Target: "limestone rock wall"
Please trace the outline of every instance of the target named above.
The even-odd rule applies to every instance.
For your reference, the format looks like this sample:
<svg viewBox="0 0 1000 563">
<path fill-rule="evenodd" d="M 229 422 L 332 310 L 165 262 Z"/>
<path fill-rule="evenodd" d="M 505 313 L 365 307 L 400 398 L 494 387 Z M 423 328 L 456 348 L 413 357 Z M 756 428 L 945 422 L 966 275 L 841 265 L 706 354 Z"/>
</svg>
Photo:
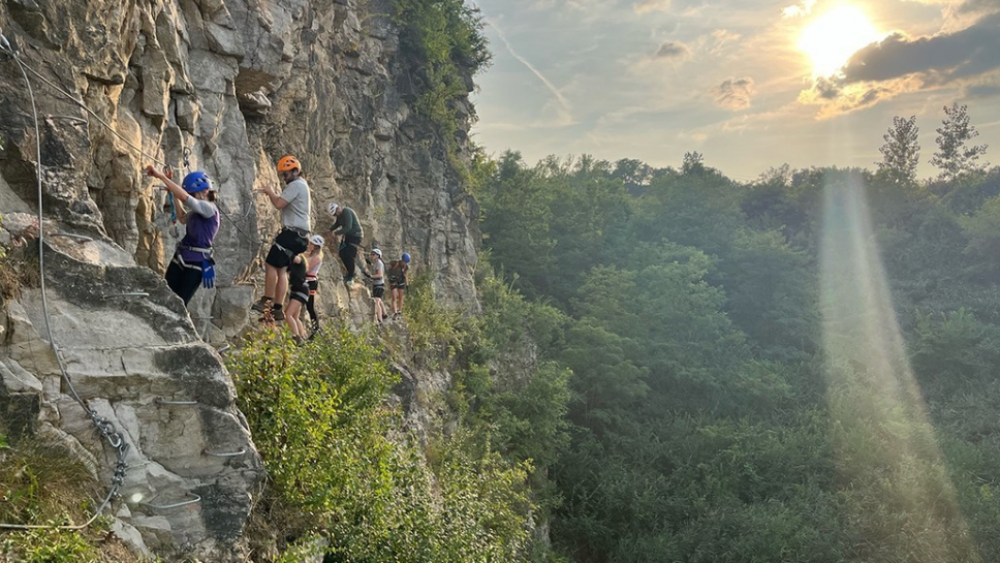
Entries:
<svg viewBox="0 0 1000 563">
<path fill-rule="evenodd" d="M 32 84 L 40 120 L 36 131 L 20 67 L 9 56 L 0 56 L 0 215 L 27 217 L 37 206 L 36 177 L 43 177 L 48 295 L 53 335 L 69 373 L 92 408 L 124 430 L 131 446 L 124 502 L 116 502 L 117 531 L 140 549 L 195 554 L 208 560 L 238 559 L 240 533 L 263 472 L 244 420 L 234 406 L 233 387 L 215 349 L 253 320 L 246 314 L 263 281 L 261 259 L 278 227 L 278 215 L 258 189 L 279 184 L 273 164 L 286 153 L 300 158 L 313 191 L 314 230 L 324 232 L 332 222 L 324 210 L 331 201 L 354 207 L 365 226 L 365 248 L 379 247 L 391 258 L 409 251 L 415 272 L 431 272 L 438 299 L 453 305 L 476 307 L 473 273 L 479 237 L 475 204 L 454 172 L 435 129 L 406 104 L 414 95 L 412 73 L 399 53 L 398 31 L 391 22 L 389 0 L 9 0 L 0 4 L 0 29 L 16 50 Z M 0 309 L 0 409 L 19 408 L 30 415 L 21 431 L 47 434 L 88 459 L 105 484 L 112 464 L 80 407 L 71 400 L 47 341 L 39 289 L 30 287 Z M 179 178 L 190 168 L 206 170 L 218 189 L 224 218 L 216 245 L 217 287 L 199 290 L 187 311 L 160 279 L 181 231 L 172 225 L 165 194 L 141 170 L 150 164 L 173 166 Z M 320 311 L 361 323 L 371 315 L 366 289 L 345 290 L 335 248 L 328 248 L 321 280 Z M 444 386 L 448 375 L 411 375 L 430 389 Z M 202 501 L 175 508 L 158 508 L 196 497 Z M 36 139 L 43 145 L 41 163 L 35 157 Z"/>
</svg>

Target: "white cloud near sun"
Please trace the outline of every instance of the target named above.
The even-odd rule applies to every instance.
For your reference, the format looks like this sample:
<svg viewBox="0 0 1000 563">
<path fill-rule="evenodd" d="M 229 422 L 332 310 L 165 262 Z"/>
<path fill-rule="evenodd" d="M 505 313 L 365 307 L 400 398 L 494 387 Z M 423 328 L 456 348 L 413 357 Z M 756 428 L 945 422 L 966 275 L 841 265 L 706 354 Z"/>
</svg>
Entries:
<svg viewBox="0 0 1000 563">
<path fill-rule="evenodd" d="M 641 0 L 633 4 L 633 10 L 638 14 L 644 14 L 649 12 L 662 11 L 668 11 L 672 4 L 671 0 Z"/>
<path fill-rule="evenodd" d="M 782 11 L 782 16 L 786 18 L 797 17 L 803 17 L 809 15 L 816 3 L 816 0 L 803 0 L 801 3 L 785 7 Z"/>
</svg>

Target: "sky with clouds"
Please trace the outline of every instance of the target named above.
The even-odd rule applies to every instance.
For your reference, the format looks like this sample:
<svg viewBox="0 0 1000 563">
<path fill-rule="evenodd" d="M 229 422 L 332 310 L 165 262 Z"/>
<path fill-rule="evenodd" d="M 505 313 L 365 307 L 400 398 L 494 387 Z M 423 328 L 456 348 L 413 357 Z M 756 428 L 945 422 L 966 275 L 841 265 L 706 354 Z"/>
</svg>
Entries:
<svg viewBox="0 0 1000 563">
<path fill-rule="evenodd" d="M 991 145 L 985 160 L 1000 165 L 1000 0 L 475 0 L 485 19 L 494 65 L 476 77 L 479 90 L 474 97 L 480 121 L 473 127 L 474 139 L 495 155 L 506 149 L 519 150 L 530 164 L 548 155 L 564 156 L 587 154 L 603 159 L 637 158 L 655 166 L 679 166 L 685 151 L 699 151 L 707 163 L 736 179 L 751 180 L 769 168 L 787 163 L 795 168 L 828 165 L 873 167 L 893 116 L 916 115 L 920 133 L 922 177 L 935 174 L 929 163 L 945 105 L 968 104 L 972 123 L 981 133 L 974 143 Z"/>
</svg>

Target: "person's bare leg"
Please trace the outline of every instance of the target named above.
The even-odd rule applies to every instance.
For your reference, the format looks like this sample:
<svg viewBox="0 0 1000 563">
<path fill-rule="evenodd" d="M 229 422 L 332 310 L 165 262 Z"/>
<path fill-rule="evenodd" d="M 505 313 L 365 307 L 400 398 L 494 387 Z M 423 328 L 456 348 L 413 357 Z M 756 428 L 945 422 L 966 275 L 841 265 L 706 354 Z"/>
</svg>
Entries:
<svg viewBox="0 0 1000 563">
<path fill-rule="evenodd" d="M 286 296 L 288 281 L 287 272 L 287 268 L 276 269 L 276 277 L 275 292 L 273 295 L 274 303 L 280 304 L 284 303 Z"/>
<path fill-rule="evenodd" d="M 292 333 L 299 338 L 305 338 L 304 327 L 299 317 L 301 310 L 301 303 L 297 300 L 294 299 L 289 302 L 286 314 L 286 321 Z"/>
<path fill-rule="evenodd" d="M 275 297 L 274 291 L 278 279 L 278 270 L 273 266 L 267 264 L 265 267 L 265 278 L 264 297 L 270 298 L 274 301 Z"/>
</svg>

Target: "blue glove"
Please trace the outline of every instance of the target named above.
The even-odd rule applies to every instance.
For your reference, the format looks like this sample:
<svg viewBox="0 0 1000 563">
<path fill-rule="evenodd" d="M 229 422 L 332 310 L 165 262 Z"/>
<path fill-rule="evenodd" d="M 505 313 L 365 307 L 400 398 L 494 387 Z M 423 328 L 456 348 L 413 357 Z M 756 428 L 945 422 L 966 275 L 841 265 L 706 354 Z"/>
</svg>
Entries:
<svg viewBox="0 0 1000 563">
<path fill-rule="evenodd" d="M 202 286 L 207 289 L 214 287 L 215 279 L 214 260 L 210 259 L 204 261 L 202 265 Z"/>
</svg>

